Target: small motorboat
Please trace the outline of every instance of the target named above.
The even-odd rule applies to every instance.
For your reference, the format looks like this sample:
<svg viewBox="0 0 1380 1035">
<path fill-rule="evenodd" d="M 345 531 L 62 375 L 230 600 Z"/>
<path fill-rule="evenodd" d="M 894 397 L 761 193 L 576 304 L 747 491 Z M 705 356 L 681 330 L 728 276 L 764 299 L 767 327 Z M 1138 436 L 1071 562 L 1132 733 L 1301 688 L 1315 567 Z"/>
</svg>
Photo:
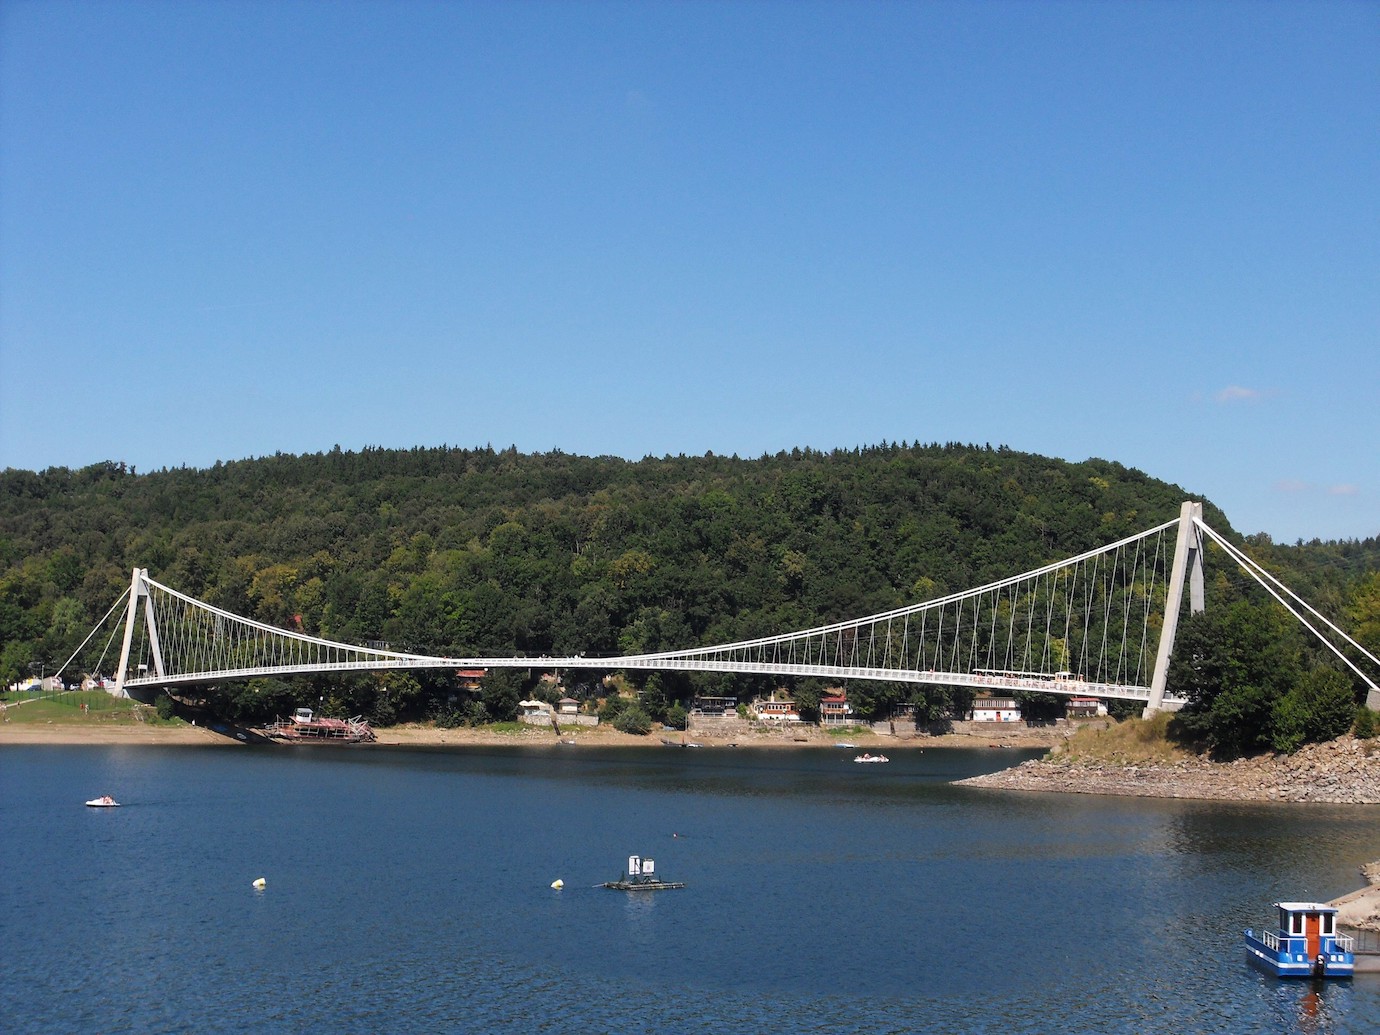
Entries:
<svg viewBox="0 0 1380 1035">
<path fill-rule="evenodd" d="M 109 795 L 105 795 L 86 801 L 85 804 L 90 807 L 117 807 L 121 804 Z"/>
<path fill-rule="evenodd" d="M 883 754 L 873 755 L 865 751 L 862 755 L 855 756 L 854 761 L 856 763 L 868 764 L 885 763 L 889 762 L 889 758 Z"/>
<path fill-rule="evenodd" d="M 1277 902 L 1279 926 L 1275 931 L 1262 930 L 1258 934 L 1249 929 L 1244 932 L 1246 952 L 1251 963 L 1276 977 L 1333 978 L 1350 978 L 1356 972 L 1352 938 L 1338 933 L 1336 924 L 1337 908 L 1315 902 Z"/>
</svg>

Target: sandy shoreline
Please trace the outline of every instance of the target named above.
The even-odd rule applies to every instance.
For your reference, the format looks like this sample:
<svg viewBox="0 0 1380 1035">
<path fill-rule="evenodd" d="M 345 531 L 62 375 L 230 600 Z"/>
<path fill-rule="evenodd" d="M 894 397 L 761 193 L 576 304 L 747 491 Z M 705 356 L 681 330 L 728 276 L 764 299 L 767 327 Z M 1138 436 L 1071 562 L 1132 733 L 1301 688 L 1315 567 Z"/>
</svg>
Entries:
<svg viewBox="0 0 1380 1035">
<path fill-rule="evenodd" d="M 377 728 L 377 746 L 545 746 L 565 748 L 594 747 L 663 747 L 663 740 L 692 741 L 707 749 L 737 747 L 788 749 L 832 747 L 840 740 L 816 730 L 802 731 L 796 735 L 756 731 L 729 738 L 669 731 L 642 736 L 621 733 L 608 727 L 566 729 L 558 736 L 550 728 L 534 727 L 513 733 L 460 727 L 446 728 L 417 724 Z M 186 744 L 244 747 L 246 742 L 236 739 L 233 733 L 217 733 L 203 726 L 122 724 L 94 721 L 87 723 L 0 723 L 0 748 L 7 744 L 53 745 Z M 849 734 L 847 741 L 869 751 L 912 750 L 930 748 L 986 748 L 996 743 L 986 736 L 952 735 L 902 738 L 863 733 Z M 1004 736 L 1000 742 L 1001 747 L 1048 749 L 1054 741 L 1049 734 L 1036 731 L 1028 735 Z"/>
<path fill-rule="evenodd" d="M 0 723 L 0 747 L 7 745 L 95 745 L 150 744 L 154 745 L 240 743 L 198 726 L 159 726 L 131 723 L 116 724 L 94 721 L 89 724 Z"/>
</svg>

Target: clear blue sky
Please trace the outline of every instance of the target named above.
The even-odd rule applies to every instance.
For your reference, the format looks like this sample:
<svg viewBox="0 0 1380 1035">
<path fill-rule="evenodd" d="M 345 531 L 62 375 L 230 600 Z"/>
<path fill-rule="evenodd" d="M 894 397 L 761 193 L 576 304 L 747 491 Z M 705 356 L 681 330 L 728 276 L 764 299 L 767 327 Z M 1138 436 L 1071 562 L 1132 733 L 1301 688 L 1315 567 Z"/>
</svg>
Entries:
<svg viewBox="0 0 1380 1035">
<path fill-rule="evenodd" d="M 0 466 L 36 469 L 122 459 L 142 471 L 274 453 L 443 444 L 627 456 L 762 452 L 908 441 L 984 442 L 1068 459 L 1112 458 L 1216 502 L 1239 530 L 1292 540 L 1380 535 L 1380 3 L 810 3 L 119 2 L 4 0 L 0 15 Z"/>
</svg>

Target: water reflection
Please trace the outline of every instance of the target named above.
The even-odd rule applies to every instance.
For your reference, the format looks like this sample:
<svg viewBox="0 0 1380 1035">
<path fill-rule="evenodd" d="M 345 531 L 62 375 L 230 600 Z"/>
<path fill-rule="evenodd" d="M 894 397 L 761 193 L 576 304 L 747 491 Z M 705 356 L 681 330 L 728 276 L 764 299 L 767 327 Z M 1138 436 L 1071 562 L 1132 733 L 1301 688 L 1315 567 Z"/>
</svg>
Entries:
<svg viewBox="0 0 1380 1035">
<path fill-rule="evenodd" d="M 1276 1030 L 1307 1035 L 1326 1035 L 1375 1030 L 1374 1017 L 1368 1012 L 1374 1009 L 1373 1000 L 1367 1001 L 1367 993 L 1374 991 L 1364 979 L 1345 982 L 1284 981 L 1262 976 L 1258 990 L 1262 1003 L 1273 1018 Z"/>
<path fill-rule="evenodd" d="M 1185 803 L 1171 813 L 1167 846 L 1176 873 L 1215 881 L 1227 896 L 1235 886 L 1254 896 L 1241 904 L 1251 908 L 1246 926 L 1257 926 L 1273 901 L 1306 899 L 1329 900 L 1364 885 L 1359 868 L 1380 853 L 1380 829 L 1373 809 L 1362 807 L 1260 803 Z"/>
</svg>

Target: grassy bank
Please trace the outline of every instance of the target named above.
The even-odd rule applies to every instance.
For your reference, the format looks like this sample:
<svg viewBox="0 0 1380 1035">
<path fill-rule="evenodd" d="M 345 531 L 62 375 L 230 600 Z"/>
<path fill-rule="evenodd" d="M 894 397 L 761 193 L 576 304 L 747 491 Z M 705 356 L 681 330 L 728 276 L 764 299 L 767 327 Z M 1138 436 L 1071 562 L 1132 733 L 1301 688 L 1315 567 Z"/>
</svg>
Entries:
<svg viewBox="0 0 1380 1035">
<path fill-rule="evenodd" d="M 1132 718 L 1106 725 L 1085 725 L 1050 753 L 1070 758 L 1076 761 L 1127 764 L 1176 761 L 1199 757 L 1196 753 L 1179 746 L 1169 739 L 1168 729 L 1173 717 L 1170 713 L 1159 713 L 1149 719 Z"/>
<path fill-rule="evenodd" d="M 6 694 L 4 698 L 4 721 L 14 724 L 53 725 L 140 725 L 178 726 L 183 724 L 181 719 L 161 720 L 154 708 L 131 699 L 115 697 L 105 691 L 95 690 L 36 695 L 21 693 Z"/>
</svg>

